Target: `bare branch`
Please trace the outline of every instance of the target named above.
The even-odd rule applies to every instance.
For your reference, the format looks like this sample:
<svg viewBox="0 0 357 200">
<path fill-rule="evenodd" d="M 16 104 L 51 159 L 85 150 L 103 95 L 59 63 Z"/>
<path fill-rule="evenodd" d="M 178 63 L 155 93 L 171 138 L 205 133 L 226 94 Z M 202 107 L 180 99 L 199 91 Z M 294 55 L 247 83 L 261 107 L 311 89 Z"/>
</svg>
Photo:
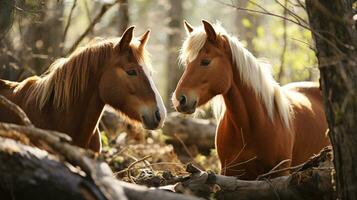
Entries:
<svg viewBox="0 0 357 200">
<path fill-rule="evenodd" d="M 108 4 L 104 4 L 101 9 L 100 11 L 93 20 L 88 26 L 86 29 L 73 44 L 66 53 L 66 55 L 67 55 L 74 51 L 80 43 L 86 36 L 94 27 L 101 19 L 107 11 L 117 3 L 117 1 L 113 2 L 115 3 Z"/>
</svg>

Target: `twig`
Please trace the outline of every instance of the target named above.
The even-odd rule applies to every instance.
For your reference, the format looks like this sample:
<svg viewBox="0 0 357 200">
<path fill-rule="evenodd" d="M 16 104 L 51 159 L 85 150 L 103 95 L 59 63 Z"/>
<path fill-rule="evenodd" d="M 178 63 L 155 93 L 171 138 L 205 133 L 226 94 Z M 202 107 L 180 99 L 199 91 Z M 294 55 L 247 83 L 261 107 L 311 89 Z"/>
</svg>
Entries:
<svg viewBox="0 0 357 200">
<path fill-rule="evenodd" d="M 61 53 L 64 47 L 67 34 L 71 21 L 73 12 L 77 4 L 77 0 L 74 0 L 72 6 L 68 17 L 66 26 L 65 27 L 62 39 Z"/>
<path fill-rule="evenodd" d="M 240 7 L 230 4 L 223 2 L 220 0 L 214 0 L 224 5 L 229 6 L 235 9 L 249 12 L 256 13 L 264 15 L 267 15 L 279 18 L 285 20 L 286 20 L 299 26 L 306 29 L 311 31 L 315 36 L 320 38 L 326 42 L 329 45 L 336 50 L 336 52 L 340 54 L 342 56 L 346 56 L 344 52 L 339 49 L 336 45 L 324 36 L 319 32 L 312 29 L 309 25 L 305 25 L 300 22 L 301 21 L 296 21 L 277 14 L 273 13 L 269 11 L 268 12 L 263 10 L 263 11 L 245 8 Z M 263 7 L 259 5 L 258 7 L 261 8 Z M 337 38 L 336 36 L 333 37 Z"/>
<path fill-rule="evenodd" d="M 116 158 L 122 153 L 128 149 L 130 147 L 126 146 L 122 148 L 119 152 L 115 153 L 112 157 L 108 162 L 108 163 L 112 163 L 114 160 Z"/>
<path fill-rule="evenodd" d="M 135 183 L 135 182 L 132 177 L 131 174 L 131 168 L 138 163 L 142 162 L 151 157 L 153 156 L 150 155 L 148 155 L 140 159 L 135 161 L 128 166 L 127 171 L 127 175 L 131 182 L 134 183 Z"/>
<path fill-rule="evenodd" d="M 288 3 L 287 5 L 288 1 L 287 3 L 288 0 L 285 0 L 284 4 L 282 4 L 279 0 L 275 0 L 275 2 L 281 6 L 284 10 L 284 15 L 286 18 L 288 14 L 293 17 L 293 18 L 301 23 L 302 22 L 307 26 L 310 24 L 304 19 L 300 16 L 288 8 Z M 286 15 L 285 13 L 286 11 Z"/>
<path fill-rule="evenodd" d="M 254 160 L 258 157 L 256 156 L 253 157 L 249 159 L 235 164 L 230 166 L 230 168 L 245 164 L 252 161 L 253 160 Z"/>
<path fill-rule="evenodd" d="M 284 168 L 276 170 L 272 170 L 267 173 L 260 175 L 257 177 L 257 180 L 259 180 L 271 175 L 282 172 L 290 170 L 297 170 L 304 166 L 307 163 L 304 163 L 296 166 Z"/>
<path fill-rule="evenodd" d="M 185 165 L 181 163 L 169 162 L 160 162 L 156 163 L 150 163 L 150 165 L 151 167 L 157 165 L 170 165 L 185 166 Z M 114 176 L 118 176 L 120 174 L 127 173 L 128 169 L 127 167 L 126 169 L 124 169 L 114 173 Z M 137 170 L 147 168 L 147 166 L 143 166 L 141 167 L 134 167 L 130 169 L 132 170 Z"/>
<path fill-rule="evenodd" d="M 101 9 L 100 11 L 93 20 L 88 26 L 86 29 L 73 44 L 66 53 L 66 55 L 67 55 L 74 51 L 80 43 L 86 36 L 94 27 L 101 19 L 107 11 L 117 3 L 117 1 L 113 2 L 115 3 L 108 4 L 104 4 Z"/>
<path fill-rule="evenodd" d="M 274 171 L 275 170 L 284 164 L 288 162 L 291 162 L 291 159 L 287 159 L 283 160 L 276 165 L 276 166 L 271 169 L 271 171 Z"/>
<path fill-rule="evenodd" d="M 308 30 L 311 30 L 309 26 L 301 24 L 300 21 L 296 21 L 277 14 L 271 12 L 264 9 L 263 11 L 240 7 L 226 3 L 219 0 L 214 0 L 224 5 L 232 7 L 238 10 L 241 10 L 249 12 L 256 13 L 260 14 L 267 15 L 279 18 L 285 20 L 286 20 L 299 26 Z M 258 7 L 261 8 L 263 7 L 259 5 Z"/>
<path fill-rule="evenodd" d="M 0 96 L 0 103 L 19 116 L 22 121 L 23 124 L 30 127 L 34 127 L 32 123 L 26 114 L 20 107 L 13 103 L 9 100 L 3 96 L 1 94 Z"/>
</svg>

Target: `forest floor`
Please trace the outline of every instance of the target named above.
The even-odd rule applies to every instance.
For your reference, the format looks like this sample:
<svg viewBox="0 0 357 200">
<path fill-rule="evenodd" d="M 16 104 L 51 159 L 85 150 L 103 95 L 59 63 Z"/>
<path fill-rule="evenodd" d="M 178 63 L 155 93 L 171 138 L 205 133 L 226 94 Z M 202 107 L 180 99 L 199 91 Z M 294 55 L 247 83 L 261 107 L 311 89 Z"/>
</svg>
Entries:
<svg viewBox="0 0 357 200">
<path fill-rule="evenodd" d="M 118 179 L 129 182 L 144 185 L 151 187 L 157 187 L 176 183 L 189 175 L 186 171 L 187 164 L 191 163 L 205 171 L 211 171 L 215 173 L 219 173 L 219 161 L 215 150 L 211 149 L 208 155 L 204 155 L 194 146 L 187 146 L 183 141 L 179 141 L 179 146 L 175 146 L 169 143 L 171 137 L 164 134 L 162 130 L 149 131 L 142 128 L 125 122 L 119 123 L 109 128 L 103 121 L 101 123 L 103 148 L 101 156 L 109 165 Z"/>
</svg>

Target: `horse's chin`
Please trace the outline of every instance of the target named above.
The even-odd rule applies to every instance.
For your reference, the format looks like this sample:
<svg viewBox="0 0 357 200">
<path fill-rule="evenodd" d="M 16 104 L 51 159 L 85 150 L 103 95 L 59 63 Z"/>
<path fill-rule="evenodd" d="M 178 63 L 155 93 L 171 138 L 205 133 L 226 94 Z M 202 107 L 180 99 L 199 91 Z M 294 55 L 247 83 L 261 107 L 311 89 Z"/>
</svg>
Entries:
<svg viewBox="0 0 357 200">
<path fill-rule="evenodd" d="M 176 107 L 176 109 L 175 107 L 176 111 L 181 113 L 190 115 L 191 114 L 195 113 L 196 109 L 196 107 L 187 109 L 187 108 Z"/>
<path fill-rule="evenodd" d="M 141 123 L 142 127 L 145 129 L 150 130 L 154 130 L 158 129 L 162 127 L 162 123 L 160 122 L 146 121 L 143 119 L 142 118 Z"/>
</svg>

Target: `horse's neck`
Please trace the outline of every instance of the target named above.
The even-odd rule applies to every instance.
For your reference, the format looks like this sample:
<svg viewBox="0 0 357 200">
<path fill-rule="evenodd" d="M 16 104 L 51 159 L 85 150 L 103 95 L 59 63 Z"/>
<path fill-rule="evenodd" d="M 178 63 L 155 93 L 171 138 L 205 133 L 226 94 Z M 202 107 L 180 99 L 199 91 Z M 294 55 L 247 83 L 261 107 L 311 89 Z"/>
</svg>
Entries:
<svg viewBox="0 0 357 200">
<path fill-rule="evenodd" d="M 233 123 L 235 128 L 240 129 L 235 131 L 240 131 L 249 132 L 258 127 L 265 126 L 270 119 L 267 114 L 266 110 L 261 100 L 253 91 L 253 90 L 240 80 L 234 80 L 231 87 L 227 93 L 223 96 L 226 109 L 225 115 L 227 120 L 229 120 L 229 123 Z"/>
<path fill-rule="evenodd" d="M 104 103 L 100 100 L 98 89 L 99 82 L 99 78 L 90 76 L 86 89 L 83 94 L 80 95 L 81 97 L 71 105 L 69 106 L 68 111 L 65 115 L 69 115 L 71 119 L 71 123 L 70 127 L 74 131 L 79 131 L 78 133 L 74 133 L 77 140 L 81 141 L 85 140 L 88 136 L 88 134 L 92 134 L 96 127 L 104 107 Z"/>
</svg>

